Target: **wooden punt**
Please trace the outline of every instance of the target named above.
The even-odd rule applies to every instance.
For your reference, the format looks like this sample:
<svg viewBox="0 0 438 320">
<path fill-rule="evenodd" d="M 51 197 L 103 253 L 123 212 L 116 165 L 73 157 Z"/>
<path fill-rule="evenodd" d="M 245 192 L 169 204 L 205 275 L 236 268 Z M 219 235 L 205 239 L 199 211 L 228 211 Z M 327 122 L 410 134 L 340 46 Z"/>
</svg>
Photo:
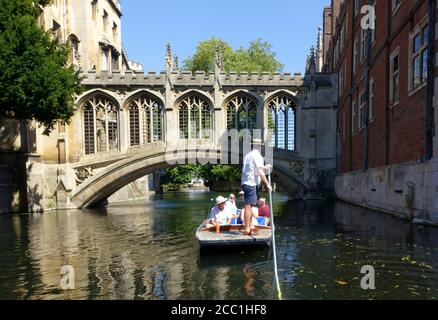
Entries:
<svg viewBox="0 0 438 320">
<path fill-rule="evenodd" d="M 245 228 L 241 225 L 225 225 L 221 226 L 220 233 L 216 233 L 216 226 L 208 227 L 204 224 L 201 224 L 196 233 L 196 237 L 201 247 L 201 248 L 208 247 L 229 247 L 252 246 L 266 246 L 270 245 L 271 237 L 271 227 L 267 226 L 256 226 L 257 234 L 248 236 L 243 234 L 242 231 Z"/>
</svg>

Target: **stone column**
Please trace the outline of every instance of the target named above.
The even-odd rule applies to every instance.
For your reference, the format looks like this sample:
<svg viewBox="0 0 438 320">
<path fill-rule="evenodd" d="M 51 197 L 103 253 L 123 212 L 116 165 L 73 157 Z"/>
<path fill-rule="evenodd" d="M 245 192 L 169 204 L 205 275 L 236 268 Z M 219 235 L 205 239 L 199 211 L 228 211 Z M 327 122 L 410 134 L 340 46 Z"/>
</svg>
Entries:
<svg viewBox="0 0 438 320">
<path fill-rule="evenodd" d="M 120 113 L 119 125 L 120 151 L 123 153 L 127 152 L 127 151 L 129 147 L 128 135 L 129 127 L 129 121 L 128 119 L 126 110 L 123 108 L 123 104 L 120 104 L 120 108 L 122 108 L 122 110 Z"/>
</svg>

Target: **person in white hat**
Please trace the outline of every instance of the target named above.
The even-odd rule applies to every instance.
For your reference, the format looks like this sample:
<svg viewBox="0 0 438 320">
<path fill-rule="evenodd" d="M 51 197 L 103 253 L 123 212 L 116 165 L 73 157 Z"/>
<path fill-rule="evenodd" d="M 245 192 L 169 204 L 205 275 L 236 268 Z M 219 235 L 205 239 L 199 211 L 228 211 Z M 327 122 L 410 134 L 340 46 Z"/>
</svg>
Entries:
<svg viewBox="0 0 438 320">
<path fill-rule="evenodd" d="M 210 224 L 216 225 L 219 222 L 220 225 L 224 225 L 231 224 L 231 221 L 233 217 L 233 213 L 232 212 L 226 204 L 229 199 L 220 196 L 215 199 L 216 204 L 212 209 L 210 215 Z"/>
<path fill-rule="evenodd" d="M 272 191 L 272 187 L 266 177 L 266 173 L 270 174 L 273 167 L 271 164 L 265 165 L 261 152 L 263 141 L 259 139 L 253 139 L 253 150 L 246 155 L 243 162 L 242 185 L 242 189 L 244 193 L 245 204 L 244 215 L 244 220 L 245 228 L 243 232 L 246 235 L 254 234 L 253 229 L 254 229 L 253 216 L 253 208 L 257 207 L 258 198 L 257 189 L 261 182 L 265 184 L 269 191 Z"/>
</svg>

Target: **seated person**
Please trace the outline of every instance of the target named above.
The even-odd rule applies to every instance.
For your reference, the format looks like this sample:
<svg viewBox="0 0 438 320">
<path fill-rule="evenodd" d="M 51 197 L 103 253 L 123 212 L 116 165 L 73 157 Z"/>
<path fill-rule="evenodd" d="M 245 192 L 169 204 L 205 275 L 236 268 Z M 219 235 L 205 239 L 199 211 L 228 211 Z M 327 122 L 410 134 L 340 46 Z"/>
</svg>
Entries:
<svg viewBox="0 0 438 320">
<path fill-rule="evenodd" d="M 266 204 L 266 199 L 264 198 L 260 198 L 258 201 L 259 216 L 269 218 L 271 217 L 270 207 Z"/>
<path fill-rule="evenodd" d="M 260 198 L 258 201 L 259 218 L 260 217 L 264 217 L 266 222 L 266 226 L 270 224 L 270 219 L 271 215 L 270 208 L 266 203 L 266 199 L 264 198 Z"/>
<path fill-rule="evenodd" d="M 259 211 L 257 207 L 253 207 L 252 210 L 252 215 L 253 215 L 252 219 L 252 223 L 254 226 L 258 225 L 258 223 L 257 219 L 259 216 Z M 241 210 L 240 219 L 243 223 L 242 222 L 243 226 L 245 224 L 244 221 L 245 210 L 243 209 Z"/>
<path fill-rule="evenodd" d="M 209 224 L 206 226 L 214 226 L 219 222 L 220 225 L 226 225 L 231 224 L 231 221 L 233 217 L 233 212 L 228 208 L 226 206 L 227 199 L 221 196 L 220 196 L 216 198 L 216 206 L 212 208 L 209 219 Z"/>
<path fill-rule="evenodd" d="M 229 199 L 226 204 L 227 208 L 228 206 L 232 212 L 237 214 L 238 209 L 237 208 L 236 203 L 236 199 L 234 194 L 230 194 Z"/>
</svg>

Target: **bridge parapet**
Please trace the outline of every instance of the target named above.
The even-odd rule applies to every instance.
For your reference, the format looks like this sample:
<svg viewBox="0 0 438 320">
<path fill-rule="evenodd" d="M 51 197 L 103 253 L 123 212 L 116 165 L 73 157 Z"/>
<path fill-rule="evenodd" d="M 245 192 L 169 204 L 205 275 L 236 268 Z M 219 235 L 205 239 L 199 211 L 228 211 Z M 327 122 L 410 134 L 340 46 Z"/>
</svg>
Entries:
<svg viewBox="0 0 438 320">
<path fill-rule="evenodd" d="M 213 73 L 206 74 L 204 71 L 198 71 L 194 73 L 187 71 L 173 72 L 168 75 L 164 71 L 159 73 L 152 71 L 147 73 L 132 71 L 127 71 L 124 73 L 103 71 L 99 73 L 95 71 L 89 71 L 83 74 L 84 78 L 83 85 L 100 85 L 104 86 L 108 85 L 123 86 L 139 85 L 140 86 L 165 86 L 167 79 L 175 86 L 213 86 L 217 76 Z M 274 87 L 287 86 L 299 87 L 303 85 L 303 79 L 300 73 L 290 74 L 292 73 L 266 73 L 231 72 L 229 73 L 220 73 L 218 81 L 225 86 L 270 86 Z"/>
</svg>

